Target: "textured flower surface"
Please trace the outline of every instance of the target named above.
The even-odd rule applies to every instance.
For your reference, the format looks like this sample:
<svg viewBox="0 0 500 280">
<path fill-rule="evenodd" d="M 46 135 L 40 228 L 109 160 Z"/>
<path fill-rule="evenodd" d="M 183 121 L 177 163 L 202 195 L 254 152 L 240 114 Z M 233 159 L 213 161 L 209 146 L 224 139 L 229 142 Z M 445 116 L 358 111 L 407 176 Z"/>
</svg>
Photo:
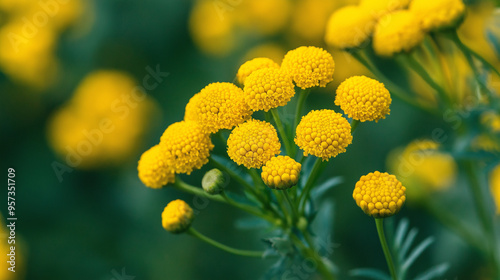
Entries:
<svg viewBox="0 0 500 280">
<path fill-rule="evenodd" d="M 461 21 L 465 13 L 465 6 L 462 0 L 413 0 L 410 5 L 410 11 L 415 14 L 424 30 L 432 30 L 453 27 Z"/>
<path fill-rule="evenodd" d="M 377 121 L 386 117 L 390 112 L 390 105 L 392 101 L 389 91 L 385 87 L 384 85 L 376 80 L 363 76 L 355 76 L 347 79 L 338 86 L 336 93 L 335 104 L 341 107 L 342 110 L 351 118 L 362 122 L 367 121 Z"/>
<path fill-rule="evenodd" d="M 402 9 L 407 8 L 411 0 L 361 0 L 359 4 L 360 7 L 368 11 L 377 18 L 379 18 L 387 13 Z"/>
<path fill-rule="evenodd" d="M 391 56 L 394 54 L 404 51 L 409 51 L 417 45 L 423 40 L 425 34 L 419 23 L 418 18 L 411 12 L 407 10 L 400 10 L 385 15 L 379 20 L 375 28 L 373 43 L 373 47 L 376 53 L 381 56 Z"/>
<path fill-rule="evenodd" d="M 151 148 L 142 154 L 140 159 L 138 163 L 138 175 L 143 184 L 151 188 L 160 188 L 169 183 L 175 183 L 175 174 L 171 166 L 169 166 L 165 160 L 164 154 L 160 146 L 156 145 Z"/>
<path fill-rule="evenodd" d="M 194 218 L 194 213 L 191 207 L 183 200 L 177 199 L 178 200 L 171 201 L 164 209 L 162 213 L 162 226 L 168 231 L 174 233 L 181 233 L 187 230 L 190 226 Z"/>
<path fill-rule="evenodd" d="M 324 87 L 333 80 L 333 76 L 335 65 L 333 58 L 330 53 L 320 48 L 312 46 L 308 47 L 303 46 L 296 49 L 289 51 L 285 56 L 281 65 L 281 69 L 291 77 L 297 86 L 303 89 L 319 86 Z"/>
<path fill-rule="evenodd" d="M 491 171 L 489 181 L 490 186 L 490 190 L 493 196 L 496 206 L 496 213 L 500 215 L 500 164 L 499 164 Z"/>
<path fill-rule="evenodd" d="M 313 110 L 303 117 L 296 129 L 296 135 L 295 142 L 304 152 L 304 156 L 311 154 L 317 157 L 321 157 L 323 160 L 327 160 L 332 157 L 336 157 L 338 154 L 346 151 L 346 147 L 352 142 L 351 127 L 349 123 L 341 114 L 331 110 Z"/>
<path fill-rule="evenodd" d="M 190 174 L 194 169 L 198 169 L 208 162 L 208 158 L 213 147 L 209 134 L 203 133 L 201 125 L 193 121 L 182 121 L 170 125 L 165 131 L 161 137 L 160 145 L 164 153 L 165 159 L 168 165 L 172 166 L 175 173 L 185 173 Z"/>
<path fill-rule="evenodd" d="M 298 181 L 301 168 L 301 164 L 297 162 L 293 159 L 287 156 L 283 156 L 279 155 L 281 156 L 274 157 L 265 164 L 262 168 L 261 178 L 267 186 L 273 189 L 287 189 L 296 185 Z"/>
<path fill-rule="evenodd" d="M 255 71 L 258 70 L 266 68 L 271 68 L 278 69 L 281 67 L 278 64 L 269 58 L 265 57 L 259 57 L 248 61 L 241 65 L 238 71 L 236 76 L 238 80 L 239 84 L 244 85 L 244 83 L 247 77 Z"/>
<path fill-rule="evenodd" d="M 334 12 L 330 17 L 327 24 L 325 36 L 325 42 L 329 45 L 336 48 L 344 49 L 360 47 L 363 43 L 367 41 L 372 34 L 376 23 L 376 21 L 370 10 L 361 8 L 353 5 L 344 7 Z"/>
<path fill-rule="evenodd" d="M 261 69 L 254 72 L 247 78 L 244 89 L 245 97 L 245 101 L 252 111 L 256 111 L 261 110 L 268 111 L 273 108 L 286 105 L 295 94 L 295 89 L 291 77 L 279 69 L 271 68 L 264 68 L 266 69 Z"/>
<path fill-rule="evenodd" d="M 383 218 L 391 216 L 399 212 L 406 199 L 405 193 L 407 189 L 397 179 L 395 176 L 387 173 L 381 173 L 376 171 L 363 176 L 362 176 L 355 186 L 353 197 L 359 207 L 368 215 L 378 218 Z"/>
<path fill-rule="evenodd" d="M 244 91 L 232 83 L 213 83 L 208 85 L 198 93 L 192 97 L 186 106 L 184 120 L 198 121 L 201 125 L 204 133 L 214 133 L 221 129 L 230 129 L 248 119 L 251 114 L 251 111 L 244 101 Z"/>
<path fill-rule="evenodd" d="M 239 165 L 243 165 L 248 168 L 259 168 L 276 155 L 280 153 L 280 149 L 281 145 L 275 128 L 271 124 L 264 121 L 256 120 L 252 119 L 236 127 L 231 133 L 227 141 L 228 150 L 227 151 L 230 158 Z"/>
</svg>

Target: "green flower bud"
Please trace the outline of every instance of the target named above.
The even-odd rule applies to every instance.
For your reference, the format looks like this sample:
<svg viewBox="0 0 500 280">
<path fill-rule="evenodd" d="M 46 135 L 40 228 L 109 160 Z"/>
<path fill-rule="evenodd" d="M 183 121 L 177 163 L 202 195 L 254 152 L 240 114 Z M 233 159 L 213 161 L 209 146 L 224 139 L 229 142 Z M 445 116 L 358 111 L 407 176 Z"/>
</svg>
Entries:
<svg viewBox="0 0 500 280">
<path fill-rule="evenodd" d="M 212 195 L 214 195 L 218 194 L 222 192 L 225 186 L 225 178 L 223 173 L 218 169 L 214 168 L 206 173 L 202 179 L 202 188 L 208 193 Z"/>
</svg>

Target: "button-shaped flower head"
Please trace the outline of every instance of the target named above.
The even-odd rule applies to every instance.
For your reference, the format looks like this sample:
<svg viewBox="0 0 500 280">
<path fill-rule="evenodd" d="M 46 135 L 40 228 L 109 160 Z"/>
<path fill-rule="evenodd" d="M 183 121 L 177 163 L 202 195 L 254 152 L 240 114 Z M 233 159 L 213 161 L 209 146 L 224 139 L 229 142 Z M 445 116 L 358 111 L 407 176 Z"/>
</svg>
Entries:
<svg viewBox="0 0 500 280">
<path fill-rule="evenodd" d="M 201 125 L 193 121 L 182 121 L 170 125 L 165 131 L 161 137 L 160 145 L 163 149 L 165 158 L 170 166 L 172 166 L 175 173 L 185 173 L 190 174 L 193 170 L 198 169 L 208 162 L 208 158 L 213 147 L 209 134 L 203 133 Z"/>
<path fill-rule="evenodd" d="M 352 142 L 351 127 L 349 123 L 341 114 L 331 110 L 313 110 L 303 117 L 296 129 L 295 143 L 304 151 L 304 157 L 310 154 L 320 158 L 327 160 L 332 157 L 336 157 L 338 154 L 346 151 L 346 147 Z"/>
<path fill-rule="evenodd" d="M 264 121 L 256 120 L 252 119 L 236 127 L 231 133 L 227 142 L 228 150 L 228 154 L 231 159 L 239 165 L 243 165 L 248 168 L 259 168 L 276 155 L 280 153 L 280 149 L 281 145 L 275 128 L 271 124 Z"/>
<path fill-rule="evenodd" d="M 375 218 L 383 218 L 391 216 L 399 212 L 406 199 L 406 188 L 399 182 L 395 176 L 387 173 L 381 173 L 376 171 L 363 176 L 362 176 L 355 186 L 353 197 L 357 204 L 366 214 L 374 217 Z"/>
<path fill-rule="evenodd" d="M 266 68 L 255 71 L 247 77 L 244 88 L 245 97 L 245 101 L 252 111 L 256 111 L 263 110 L 267 112 L 271 109 L 286 105 L 295 94 L 295 89 L 291 77 L 279 69 L 271 68 Z"/>
<path fill-rule="evenodd" d="M 186 107 L 184 120 L 189 120 L 196 121 L 200 123 L 205 133 L 214 133 L 221 129 L 230 129 L 246 120 L 252 114 L 244 100 L 244 91 L 232 83 L 213 83 L 208 85 L 197 94 L 191 98 Z"/>
<path fill-rule="evenodd" d="M 247 77 L 255 71 L 258 70 L 266 68 L 271 68 L 278 69 L 281 67 L 278 64 L 269 58 L 265 57 L 259 57 L 248 61 L 241 65 L 238 71 L 236 76 L 238 80 L 239 84 L 244 85 L 244 83 Z"/>
<path fill-rule="evenodd" d="M 376 22 L 376 20 L 369 10 L 354 5 L 352 6 L 346 6 L 335 11 L 330 17 L 327 24 L 325 38 L 325 42 L 330 46 L 340 49 L 347 49 L 359 47 L 369 39 L 373 32 Z"/>
<path fill-rule="evenodd" d="M 379 20 L 375 28 L 373 43 L 373 47 L 376 53 L 381 56 L 390 56 L 403 51 L 410 51 L 423 40 L 425 34 L 419 23 L 419 19 L 411 12 L 407 10 L 400 10 L 385 15 Z"/>
<path fill-rule="evenodd" d="M 462 20 L 465 14 L 465 6 L 462 0 L 413 0 L 410 5 L 410 11 L 416 15 L 424 30 L 435 30 L 456 27 Z"/>
<path fill-rule="evenodd" d="M 370 12 L 377 19 L 388 13 L 398 10 L 404 9 L 408 7 L 410 0 L 375 0 L 377 1 L 369 0 L 361 0 L 359 4 L 360 7 Z"/>
<path fill-rule="evenodd" d="M 303 89 L 319 86 L 324 87 L 333 80 L 333 76 L 335 64 L 331 54 L 321 48 L 311 46 L 309 47 L 302 46 L 287 53 L 284 58 L 281 65 L 281 69 L 291 77 L 297 86 Z"/>
<path fill-rule="evenodd" d="M 367 121 L 376 121 L 386 118 L 384 117 L 390 113 L 390 105 L 392 101 L 389 91 L 385 87 L 384 85 L 376 80 L 363 76 L 354 76 L 347 79 L 338 86 L 336 93 L 335 104 L 341 107 L 342 110 L 351 118 L 362 122 Z"/>
<path fill-rule="evenodd" d="M 142 154 L 140 159 L 138 163 L 138 175 L 141 181 L 147 186 L 154 189 L 160 188 L 169 183 L 174 183 L 175 179 L 175 174 L 172 167 L 170 166 L 165 158 L 165 155 L 160 146 L 156 145 L 151 148 Z"/>
<path fill-rule="evenodd" d="M 194 218 L 194 213 L 192 209 L 185 201 L 177 199 L 178 200 L 171 201 L 164 209 L 162 213 L 162 226 L 168 231 L 172 233 L 181 233 L 187 230 L 190 226 Z"/>
<path fill-rule="evenodd" d="M 279 155 L 281 156 L 274 157 L 265 164 L 262 168 L 261 178 L 267 186 L 273 189 L 279 189 L 281 190 L 290 188 L 297 184 L 299 179 L 299 175 L 301 170 L 301 164 L 297 162 L 293 159 L 287 156 L 283 156 Z"/>
</svg>

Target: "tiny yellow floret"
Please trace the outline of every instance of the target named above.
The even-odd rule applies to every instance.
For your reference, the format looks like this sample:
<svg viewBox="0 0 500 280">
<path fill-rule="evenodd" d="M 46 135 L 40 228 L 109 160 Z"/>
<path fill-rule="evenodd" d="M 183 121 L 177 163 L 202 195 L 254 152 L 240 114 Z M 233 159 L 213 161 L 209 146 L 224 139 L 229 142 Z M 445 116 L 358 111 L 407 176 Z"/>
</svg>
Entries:
<svg viewBox="0 0 500 280">
<path fill-rule="evenodd" d="M 239 165 L 243 165 L 248 168 L 259 168 L 276 155 L 280 153 L 281 145 L 275 128 L 268 122 L 252 119 L 233 129 L 227 141 L 227 151 L 230 158 Z"/>
<path fill-rule="evenodd" d="M 244 100 L 244 93 L 242 89 L 231 83 L 211 83 L 190 99 L 189 103 L 186 106 L 184 120 L 189 120 L 199 122 L 204 133 L 214 133 L 221 129 L 231 129 L 235 126 L 243 122 L 250 117 L 252 111 L 248 107 Z"/>
<path fill-rule="evenodd" d="M 247 79 L 244 87 L 245 99 L 246 104 L 254 111 L 264 110 L 266 112 L 273 108 L 276 108 L 280 106 L 285 106 L 295 94 L 295 89 L 291 77 L 279 69 L 271 68 L 265 68 L 253 72 Z"/>
<path fill-rule="evenodd" d="M 408 52 L 421 42 L 423 40 L 425 33 L 421 27 L 418 19 L 413 13 L 407 10 L 399 10 L 385 15 L 380 19 L 375 27 L 375 30 L 373 40 L 373 47 L 376 53 L 381 56 L 391 56 L 397 53 L 404 51 Z"/>
<path fill-rule="evenodd" d="M 391 216 L 399 212 L 401 208 L 404 204 L 406 199 L 406 188 L 399 182 L 395 176 L 387 173 L 381 173 L 378 171 L 362 176 L 355 186 L 353 193 L 353 198 L 356 202 L 356 203 L 366 214 L 375 218 L 383 218 Z"/>
<path fill-rule="evenodd" d="M 177 199 L 178 200 L 171 201 L 164 209 L 162 213 L 162 226 L 168 231 L 176 234 L 181 233 L 187 230 L 190 226 L 194 218 L 194 213 L 191 207 L 183 200 Z"/>
<path fill-rule="evenodd" d="M 143 184 L 148 187 L 158 189 L 169 183 L 175 183 L 175 174 L 172 167 L 168 163 L 165 159 L 164 153 L 159 145 L 156 145 L 151 148 L 142 154 L 140 159 L 138 163 L 138 175 Z"/>
<path fill-rule="evenodd" d="M 182 121 L 170 125 L 165 131 L 161 137 L 160 145 L 164 152 L 165 159 L 168 163 L 174 169 L 175 173 L 185 173 L 190 174 L 193 170 L 198 169 L 208 162 L 208 158 L 213 147 L 209 134 L 203 133 L 201 125 L 193 121 Z"/>
<path fill-rule="evenodd" d="M 465 14 L 465 6 L 462 0 L 413 0 L 411 3 L 409 8 L 412 13 L 415 14 L 424 30 L 429 31 L 456 27 L 462 20 Z"/>
<path fill-rule="evenodd" d="M 283 156 L 279 155 L 281 156 L 274 157 L 265 164 L 262 168 L 261 178 L 268 187 L 272 189 L 277 189 L 282 190 L 290 188 L 294 186 L 298 183 L 300 171 L 301 171 L 301 164 L 297 162 L 293 159 L 287 156 Z"/>
<path fill-rule="evenodd" d="M 259 57 L 248 61 L 241 65 L 238 71 L 236 76 L 240 85 L 244 85 L 246 78 L 255 71 L 258 70 L 266 68 L 271 68 L 278 69 L 281 67 L 278 64 L 269 58 L 265 57 Z"/>
<path fill-rule="evenodd" d="M 323 160 L 327 160 L 332 157 L 336 157 L 337 155 L 346 151 L 346 147 L 352 142 L 351 127 L 349 123 L 341 114 L 334 111 L 324 109 L 326 110 L 313 110 L 303 117 L 296 129 L 295 143 L 304 151 L 304 156 L 311 154 L 317 157 L 321 157 Z"/>
<path fill-rule="evenodd" d="M 330 46 L 340 49 L 347 49 L 359 47 L 369 39 L 373 32 L 376 22 L 375 18 L 368 9 L 364 9 L 358 6 L 351 5 L 341 8 L 334 12 L 330 17 L 327 24 L 325 36 L 325 42 Z"/>
<path fill-rule="evenodd" d="M 363 76 L 354 76 L 347 79 L 338 86 L 336 93 L 335 104 L 338 106 L 351 118 L 362 122 L 367 121 L 377 121 L 383 119 L 390 113 L 390 105 L 392 101 L 389 91 L 385 88 L 384 84 L 379 82 L 376 80 Z"/>
<path fill-rule="evenodd" d="M 291 76 L 297 86 L 303 89 L 309 88 L 317 86 L 324 87 L 333 80 L 333 76 L 335 65 L 332 55 L 321 48 L 311 46 L 309 47 L 302 46 L 296 49 L 289 51 L 285 56 L 281 65 L 282 71 Z"/>
</svg>

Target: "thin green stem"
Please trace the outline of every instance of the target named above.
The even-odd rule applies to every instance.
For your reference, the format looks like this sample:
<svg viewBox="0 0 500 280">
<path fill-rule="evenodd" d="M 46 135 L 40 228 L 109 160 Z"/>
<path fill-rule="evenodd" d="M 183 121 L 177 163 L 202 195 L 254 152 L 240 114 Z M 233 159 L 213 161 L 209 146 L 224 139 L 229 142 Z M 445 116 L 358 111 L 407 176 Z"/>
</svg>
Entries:
<svg viewBox="0 0 500 280">
<path fill-rule="evenodd" d="M 188 184 L 183 181 L 178 177 L 176 177 L 175 182 L 173 185 L 176 189 L 192 194 L 196 196 L 205 197 L 215 201 L 224 202 L 226 202 L 224 198 L 220 195 L 211 195 L 207 193 L 201 188 L 196 187 Z"/>
<path fill-rule="evenodd" d="M 304 213 L 306 203 L 309 198 L 310 194 L 310 192 L 319 174 L 320 169 L 322 162 L 322 158 L 317 158 L 310 173 L 307 181 L 305 185 L 299 198 L 299 205 L 300 213 Z"/>
<path fill-rule="evenodd" d="M 295 234 L 291 234 L 290 236 L 295 245 L 302 251 L 302 255 L 311 257 L 316 262 L 317 266 L 317 271 L 321 274 L 323 279 L 328 280 L 334 280 L 335 278 L 334 276 L 328 269 L 325 265 L 321 257 L 317 252 L 314 247 L 309 237 L 309 242 L 307 239 L 304 234 L 308 232 L 302 232 L 302 234 L 305 238 L 307 243 L 309 243 L 307 247 Z"/>
<path fill-rule="evenodd" d="M 287 135 L 283 125 L 280 119 L 279 114 L 277 108 L 274 108 L 270 110 L 272 115 L 274 119 L 279 133 L 282 139 L 282 142 L 284 142 L 286 152 L 289 156 L 293 158 L 294 156 L 294 151 L 293 151 Z"/>
<path fill-rule="evenodd" d="M 278 190 L 272 189 L 273 192 L 276 197 L 278 205 L 282 212 L 285 220 L 288 225 L 292 225 L 292 221 L 291 216 L 286 207 L 284 206 L 283 201 L 282 195 L 280 194 Z"/>
<path fill-rule="evenodd" d="M 307 89 L 303 89 L 299 94 L 299 98 L 297 104 L 295 117 L 294 124 L 294 132 L 295 130 L 301 119 L 302 115 L 303 108 L 306 100 L 311 91 L 311 89 L 309 88 Z"/>
<path fill-rule="evenodd" d="M 277 221 L 273 218 L 261 212 L 256 208 L 245 204 L 239 203 L 228 197 L 226 193 L 222 192 L 220 195 L 223 197 L 228 204 L 233 206 L 246 212 L 266 220 L 272 224 L 273 224 L 277 225 Z"/>
<path fill-rule="evenodd" d="M 407 91 L 401 88 L 385 76 L 376 66 L 371 64 L 362 54 L 354 51 L 350 53 L 352 56 L 362 64 L 379 79 L 383 83 L 384 83 L 391 94 L 398 98 L 402 101 L 416 108 L 435 115 L 439 114 L 434 108 L 423 104 L 419 102 L 414 98 L 407 95 Z"/>
<path fill-rule="evenodd" d="M 353 119 L 351 123 L 351 134 L 355 131 L 360 122 L 359 120 L 355 120 Z"/>
<path fill-rule="evenodd" d="M 253 251 L 236 249 L 220 243 L 210 238 L 209 238 L 197 231 L 192 227 L 190 227 L 187 231 L 187 233 L 203 241 L 220 249 L 233 254 L 242 256 L 253 257 L 262 258 L 264 253 L 265 252 L 259 251 Z"/>
<path fill-rule="evenodd" d="M 388 245 L 386 239 L 384 231 L 383 222 L 383 218 L 375 218 L 376 226 L 381 245 L 385 256 L 386 260 L 391 276 L 393 280 L 398 280 L 397 276 L 396 271 Z"/>
<path fill-rule="evenodd" d="M 295 225 L 296 222 L 298 217 L 297 207 L 296 206 L 292 201 L 288 193 L 288 190 L 283 190 L 281 191 L 284 196 L 286 201 L 287 201 L 289 206 L 291 210 L 292 216 L 292 225 Z"/>
</svg>

